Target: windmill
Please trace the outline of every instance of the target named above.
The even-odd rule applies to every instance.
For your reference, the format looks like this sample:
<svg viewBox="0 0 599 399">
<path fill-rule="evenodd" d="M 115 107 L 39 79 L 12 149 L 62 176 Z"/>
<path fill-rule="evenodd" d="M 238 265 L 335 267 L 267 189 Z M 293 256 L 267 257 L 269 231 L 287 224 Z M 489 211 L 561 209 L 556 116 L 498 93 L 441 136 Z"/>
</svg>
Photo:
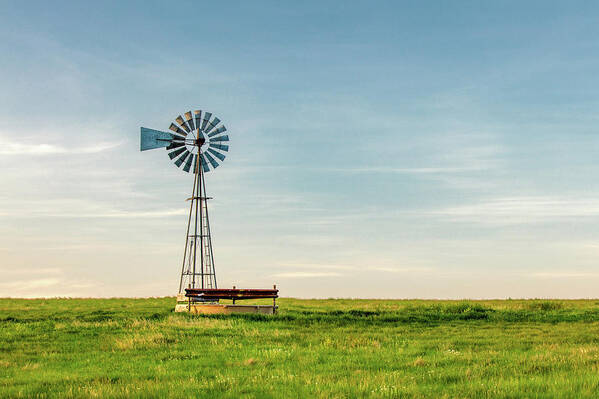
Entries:
<svg viewBox="0 0 599 399">
<path fill-rule="evenodd" d="M 219 127 L 220 119 L 216 117 L 212 118 L 212 113 L 198 110 L 192 115 L 191 111 L 185 113 L 185 119 L 180 115 L 175 119 L 175 123 L 171 123 L 168 132 L 141 127 L 141 151 L 165 147 L 171 160 L 185 172 L 193 173 L 194 178 L 192 195 L 189 199 L 190 204 L 185 247 L 179 286 L 179 294 L 183 293 L 184 288 L 217 288 L 208 212 L 204 174 L 218 167 L 220 162 L 224 161 L 229 148 L 228 144 L 229 140 L 224 124 Z"/>
<path fill-rule="evenodd" d="M 234 309 L 236 299 L 273 298 L 273 305 L 270 311 L 274 314 L 276 307 L 274 300 L 277 296 L 278 290 L 246 289 L 218 289 L 215 270 L 207 202 L 211 197 L 206 196 L 205 174 L 217 168 L 225 159 L 229 149 L 229 138 L 226 128 L 218 117 L 213 117 L 212 113 L 200 110 L 184 112 L 184 117 L 180 115 L 170 124 L 168 132 L 141 127 L 140 151 L 161 148 L 166 148 L 169 157 L 177 167 L 188 173 L 193 173 L 193 187 L 191 197 L 187 199 L 190 203 L 185 246 L 179 282 L 178 301 L 187 298 L 187 307 L 191 312 L 191 302 L 217 302 L 221 299 L 232 299 Z M 257 312 L 265 313 L 263 308 Z M 176 310 L 182 309 L 178 304 Z M 194 303 L 194 309 L 199 310 Z"/>
</svg>

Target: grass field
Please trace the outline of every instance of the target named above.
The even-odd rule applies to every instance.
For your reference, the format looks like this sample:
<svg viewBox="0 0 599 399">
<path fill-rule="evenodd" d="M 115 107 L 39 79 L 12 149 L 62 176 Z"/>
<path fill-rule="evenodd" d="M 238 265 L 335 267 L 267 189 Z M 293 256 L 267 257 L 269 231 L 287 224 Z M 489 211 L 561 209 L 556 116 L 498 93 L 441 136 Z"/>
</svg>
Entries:
<svg viewBox="0 0 599 399">
<path fill-rule="evenodd" d="M 313 300 L 279 299 L 280 313 L 276 316 L 196 316 L 172 313 L 174 298 L 152 299 L 58 299 L 36 300 L 0 299 L 0 397 L 107 397 L 298 398 L 308 397 L 439 398 L 491 397 L 496 398 L 538 397 L 599 398 L 599 301 L 473 301 Z"/>
</svg>

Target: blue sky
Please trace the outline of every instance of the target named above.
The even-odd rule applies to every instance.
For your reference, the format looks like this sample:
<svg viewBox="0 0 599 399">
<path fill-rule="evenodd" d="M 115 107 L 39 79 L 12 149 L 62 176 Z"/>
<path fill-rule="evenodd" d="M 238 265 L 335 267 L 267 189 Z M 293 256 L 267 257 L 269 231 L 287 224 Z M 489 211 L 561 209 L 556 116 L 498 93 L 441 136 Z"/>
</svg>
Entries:
<svg viewBox="0 0 599 399">
<path fill-rule="evenodd" d="M 163 150 L 139 153 L 139 126 L 165 130 L 176 115 L 197 108 L 213 111 L 227 125 L 232 142 L 230 155 L 221 168 L 207 175 L 217 276 L 221 286 L 267 287 L 276 282 L 285 296 L 310 297 L 465 298 L 542 297 L 597 297 L 599 248 L 598 120 L 599 100 L 599 5 L 591 2 L 281 2 L 230 2 L 226 3 L 166 2 L 3 2 L 0 11 L 0 296 L 156 296 L 176 293 L 185 233 L 185 201 L 191 189 L 191 177 L 174 167 Z"/>
</svg>

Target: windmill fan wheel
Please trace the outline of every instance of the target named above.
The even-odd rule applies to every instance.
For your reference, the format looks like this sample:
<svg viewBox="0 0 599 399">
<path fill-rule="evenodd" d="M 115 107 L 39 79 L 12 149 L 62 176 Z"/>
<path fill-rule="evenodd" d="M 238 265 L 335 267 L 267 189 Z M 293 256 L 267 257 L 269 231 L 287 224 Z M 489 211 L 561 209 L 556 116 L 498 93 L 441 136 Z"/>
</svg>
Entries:
<svg viewBox="0 0 599 399">
<path fill-rule="evenodd" d="M 141 151 L 162 147 L 166 147 L 169 157 L 177 167 L 183 166 L 183 172 L 195 172 L 201 166 L 203 172 L 208 172 L 216 168 L 225 160 L 229 147 L 229 135 L 224 134 L 227 130 L 218 117 L 213 117 L 212 113 L 200 110 L 184 112 L 184 117 L 179 115 L 169 127 L 170 133 L 141 127 Z"/>
</svg>

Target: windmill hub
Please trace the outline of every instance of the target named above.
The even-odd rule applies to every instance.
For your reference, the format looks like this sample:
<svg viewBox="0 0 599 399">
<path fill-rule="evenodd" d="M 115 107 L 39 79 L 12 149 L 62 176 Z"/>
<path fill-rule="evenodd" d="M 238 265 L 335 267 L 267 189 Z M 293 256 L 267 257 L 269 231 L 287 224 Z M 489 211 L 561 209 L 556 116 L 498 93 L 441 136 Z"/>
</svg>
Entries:
<svg viewBox="0 0 599 399">
<path fill-rule="evenodd" d="M 209 142 L 206 138 L 202 132 L 198 132 L 198 138 L 192 138 L 186 141 L 185 145 L 188 150 L 191 154 L 205 153 L 209 147 Z"/>
</svg>

